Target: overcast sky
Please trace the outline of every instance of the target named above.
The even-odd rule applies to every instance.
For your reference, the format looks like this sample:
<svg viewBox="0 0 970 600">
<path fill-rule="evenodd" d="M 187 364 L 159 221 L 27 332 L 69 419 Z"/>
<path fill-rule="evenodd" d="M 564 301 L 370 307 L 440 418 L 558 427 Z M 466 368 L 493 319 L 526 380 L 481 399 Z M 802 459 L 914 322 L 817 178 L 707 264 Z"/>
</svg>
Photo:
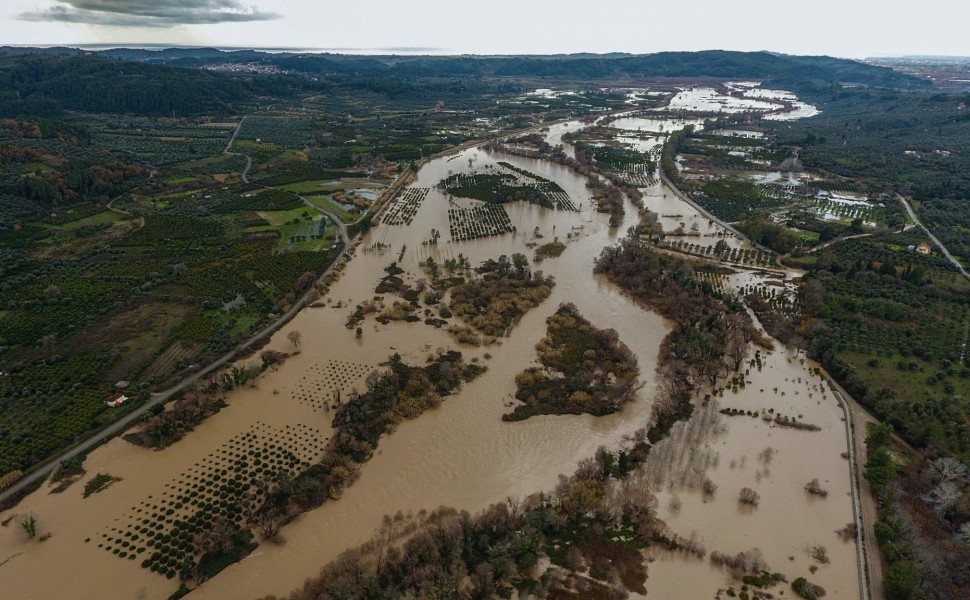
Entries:
<svg viewBox="0 0 970 600">
<path fill-rule="evenodd" d="M 508 54 L 515 53 L 614 52 L 646 53 L 667 50 L 698 50 L 702 49 L 767 50 L 796 54 L 825 54 L 850 57 L 909 54 L 970 55 L 970 3 L 965 0 L 815 0 L 811 3 L 779 0 L 690 0 L 685 2 L 646 0 L 486 0 L 482 2 L 439 0 L 0 0 L 0 44 L 36 45 L 71 44 L 145 44 L 342 49 L 418 49 L 438 53 Z"/>
</svg>

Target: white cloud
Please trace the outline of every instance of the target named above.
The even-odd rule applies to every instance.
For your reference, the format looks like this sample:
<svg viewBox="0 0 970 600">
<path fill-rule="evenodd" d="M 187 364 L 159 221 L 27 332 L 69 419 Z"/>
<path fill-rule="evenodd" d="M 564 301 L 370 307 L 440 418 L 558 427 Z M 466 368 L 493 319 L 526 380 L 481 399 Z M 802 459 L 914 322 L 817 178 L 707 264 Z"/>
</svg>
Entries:
<svg viewBox="0 0 970 600">
<path fill-rule="evenodd" d="M 243 5 L 237 0 L 57 0 L 57 4 L 43 9 L 28 10 L 19 14 L 19 19 L 44 22 L 55 21 L 116 27 L 168 27 L 176 25 L 207 25 L 230 22 L 268 21 L 280 18 L 279 14 L 262 11 L 251 5 Z"/>
<path fill-rule="evenodd" d="M 810 5 L 763 0 L 697 0 L 675 3 L 665 0 L 492 0 L 482 3 L 462 3 L 449 0 L 53 0 L 0 0 L 0 43 L 55 44 L 75 40 L 108 44 L 143 43 L 254 47 L 337 48 L 445 48 L 451 52 L 485 54 L 595 52 L 645 53 L 669 50 L 729 49 L 860 57 L 881 54 L 970 54 L 970 39 L 963 30 L 970 19 L 970 3 L 947 0 L 885 0 L 876 8 L 869 2 L 818 0 Z M 28 14 L 31 22 L 17 19 Z"/>
</svg>

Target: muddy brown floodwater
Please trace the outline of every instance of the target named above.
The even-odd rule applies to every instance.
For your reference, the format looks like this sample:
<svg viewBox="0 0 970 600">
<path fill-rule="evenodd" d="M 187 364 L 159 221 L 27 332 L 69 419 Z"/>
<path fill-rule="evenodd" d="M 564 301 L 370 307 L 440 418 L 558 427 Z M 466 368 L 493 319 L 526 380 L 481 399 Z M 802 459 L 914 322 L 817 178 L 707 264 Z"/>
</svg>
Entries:
<svg viewBox="0 0 970 600">
<path fill-rule="evenodd" d="M 853 520 L 848 460 L 841 455 L 848 451 L 843 410 L 826 384 L 809 370 L 818 365 L 781 348 L 769 353 L 762 351 L 763 367 L 749 367 L 745 388 L 734 392 L 727 390 L 719 401 L 722 407 L 758 412 L 759 417 L 739 416 L 724 417 L 726 432 L 707 441 L 702 447 L 717 456 L 716 466 L 709 467 L 706 474 L 718 486 L 714 496 L 705 498 L 701 490 L 665 485 L 658 496 L 661 516 L 674 532 L 686 537 L 696 536 L 707 549 L 732 555 L 758 547 L 771 571 L 785 574 L 789 582 L 802 576 L 826 589 L 830 598 L 859 598 L 859 574 L 854 541 L 843 541 L 836 533 Z M 712 598 L 717 590 L 732 584 L 728 571 L 710 566 L 708 560 L 686 559 L 659 551 L 653 553 L 647 586 L 653 598 L 677 598 L 687 580 L 694 598 Z M 818 431 L 805 431 L 780 426 L 760 418 L 760 414 L 785 415 L 822 428 Z M 751 487 L 761 496 L 757 508 L 742 507 L 737 498 L 742 487 Z M 816 477 L 829 495 L 823 499 L 806 492 L 803 486 Z M 825 547 L 830 563 L 820 563 L 812 559 L 807 550 L 819 546 Z M 670 499 L 675 496 L 680 500 L 680 509 L 672 510 Z M 770 447 L 772 455 L 767 461 L 764 452 Z M 812 565 L 819 567 L 814 575 L 810 570 Z"/>
<path fill-rule="evenodd" d="M 644 424 L 649 414 L 652 380 L 659 344 L 669 329 L 662 318 L 640 309 L 613 286 L 592 274 L 593 258 L 617 237 L 606 225 L 607 216 L 592 212 L 584 180 L 561 166 L 516 157 L 490 156 L 473 148 L 450 162 L 443 158 L 424 166 L 414 187 L 431 187 L 452 171 L 502 159 L 558 182 L 582 208 L 579 212 L 555 212 L 523 203 L 508 208 L 519 233 L 470 242 L 454 243 L 445 238 L 436 246 L 422 246 L 434 228 L 447 233 L 447 197 L 432 188 L 409 227 L 379 225 L 363 242 L 362 247 L 381 241 L 392 248 L 384 253 L 360 251 L 331 290 L 327 307 L 306 309 L 272 339 L 270 348 L 293 350 L 285 336 L 292 330 L 302 331 L 301 353 L 260 378 L 256 387 L 231 392 L 228 407 L 174 445 L 160 452 L 146 451 L 117 438 L 91 454 L 85 463 L 90 475 L 102 471 L 123 478 L 105 491 L 82 500 L 83 480 L 61 495 L 48 495 L 46 486 L 23 501 L 14 513 L 33 512 L 54 536 L 43 542 L 24 542 L 12 526 L 0 530 L 0 566 L 0 586 L 18 591 L 21 598 L 80 597 L 117 598 L 165 598 L 177 584 L 138 566 L 139 560 L 123 560 L 97 547 L 100 533 L 127 523 L 140 503 L 160 496 L 189 470 L 259 422 L 276 429 L 302 424 L 314 428 L 322 442 L 330 436 L 330 414 L 316 408 L 312 396 L 327 395 L 341 378 L 338 387 L 363 389 L 362 377 L 395 350 L 410 362 L 422 363 L 431 350 L 458 346 L 443 332 L 420 323 L 379 325 L 369 318 L 360 341 L 343 325 L 354 304 L 370 298 L 383 270 L 407 245 L 401 265 L 413 278 L 422 277 L 418 263 L 430 255 L 440 261 L 463 252 L 475 264 L 500 254 L 533 253 L 525 244 L 550 242 L 557 236 L 568 245 L 562 256 L 534 266 L 557 278 L 551 297 L 524 317 L 500 343 L 485 348 L 459 347 L 468 358 L 477 357 L 489 366 L 488 372 L 442 404 L 382 439 L 377 453 L 342 497 L 300 517 L 282 530 L 285 545 L 262 544 L 251 556 L 202 585 L 192 598 L 242 598 L 289 591 L 342 551 L 369 539 L 385 514 L 449 505 L 476 510 L 511 496 L 521 496 L 554 486 L 558 473 L 568 473 L 600 445 L 615 445 Z M 613 327 L 638 356 L 646 385 L 636 400 L 609 417 L 572 416 L 537 417 L 516 424 L 501 421 L 514 393 L 514 375 L 536 359 L 534 346 L 545 333 L 545 319 L 566 301 L 575 303 L 585 317 L 599 327 Z"/>
<path fill-rule="evenodd" d="M 344 550 L 369 540 L 385 515 L 448 505 L 475 511 L 492 503 L 554 487 L 559 473 L 569 473 L 600 445 L 615 446 L 648 421 L 658 346 L 670 327 L 660 316 L 645 311 L 592 271 L 594 258 L 636 222 L 636 208 L 628 203 L 624 224 L 610 231 L 607 216 L 593 212 L 584 179 L 564 167 L 544 161 L 487 153 L 475 148 L 425 164 L 411 188 L 428 188 L 409 227 L 381 224 L 370 232 L 320 308 L 307 308 L 272 338 L 269 348 L 292 352 L 287 333 L 301 331 L 300 352 L 250 386 L 230 393 L 227 407 L 163 452 L 148 451 L 117 438 L 88 455 L 85 478 L 62 494 L 50 495 L 46 485 L 0 519 L 30 512 L 38 517 L 41 531 L 53 534 L 47 541 L 27 541 L 17 532 L 16 519 L 0 529 L 0 589 L 16 598 L 166 599 L 178 583 L 153 573 L 98 547 L 113 530 L 123 530 L 146 504 L 170 494 L 201 465 L 218 464 L 238 437 L 249 434 L 283 443 L 296 428 L 314 438 L 302 451 L 308 460 L 331 435 L 331 415 L 323 406 L 337 388 L 344 397 L 394 352 L 419 365 L 438 348 L 456 348 L 490 367 L 486 373 L 439 406 L 382 438 L 377 451 L 342 497 L 304 514 L 281 530 L 285 544 L 264 543 L 251 555 L 203 584 L 189 598 L 251 598 L 290 592 Z M 772 569 L 794 576 L 807 575 L 808 559 L 802 546 L 824 543 L 833 561 L 814 577 L 833 597 L 848 598 L 858 594 L 853 550 L 833 533 L 851 520 L 844 432 L 835 400 L 810 387 L 818 384 L 799 361 L 779 350 L 767 357 L 762 371 L 751 370 L 745 390 L 724 393 L 723 405 L 796 414 L 824 428 L 817 433 L 784 429 L 750 417 L 725 418 L 729 429 L 707 443 L 722 458 L 709 474 L 720 486 L 714 501 L 692 493 L 660 486 L 662 515 L 679 535 L 700 535 L 709 549 L 731 553 L 759 546 Z M 532 266 L 557 279 L 551 297 L 524 316 L 507 337 L 483 348 L 458 346 L 446 333 L 423 324 L 364 322 L 362 340 L 343 325 L 355 304 L 374 297 L 374 288 L 389 263 L 397 259 L 411 281 L 424 277 L 418 263 L 432 256 L 439 262 L 463 254 L 473 263 L 520 251 L 532 258 L 530 246 L 558 239 L 568 245 L 562 256 Z M 633 402 L 611 416 L 540 416 L 512 424 L 500 420 L 513 400 L 515 374 L 536 361 L 534 346 L 545 333 L 545 320 L 563 302 L 572 302 L 598 328 L 614 327 L 639 360 L 645 384 Z M 553 211 L 522 203 L 505 205 L 517 232 L 467 243 L 449 239 L 448 207 L 468 207 L 472 201 L 451 199 L 434 185 L 450 174 L 472 170 L 502 160 L 559 183 L 580 211 Z M 647 586 L 653 598 L 676 598 L 689 586 L 691 597 L 707 597 L 728 582 L 725 574 L 704 563 L 656 553 Z M 659 183 L 644 188 L 646 205 L 664 216 L 665 229 L 676 219 L 710 237 L 718 230 Z M 99 471 L 123 478 L 120 482 L 84 500 L 83 483 Z M 745 484 L 761 493 L 761 505 L 749 515 L 737 510 L 736 493 Z M 816 476 L 831 493 L 825 500 L 806 499 L 803 484 Z M 768 445 L 777 451 L 766 475 L 756 456 Z M 547 136 L 556 140 L 579 123 L 555 126 Z M 680 511 L 667 511 L 670 493 L 682 498 Z M 434 228 L 442 233 L 438 245 L 425 245 Z M 617 121 L 614 125 L 648 130 L 642 123 Z"/>
<path fill-rule="evenodd" d="M 593 259 L 605 245 L 615 242 L 615 234 L 606 227 L 606 216 L 592 213 L 584 180 L 562 167 L 539 161 L 469 150 L 453 161 L 437 161 L 422 168 L 414 187 L 431 187 L 450 172 L 467 167 L 469 157 L 476 168 L 500 159 L 558 182 L 583 209 L 578 212 L 555 212 L 522 203 L 507 207 L 518 234 L 461 243 L 440 242 L 437 246 L 421 246 L 420 239 L 429 239 L 431 227 L 446 232 L 448 199 L 438 190 L 432 189 L 409 228 L 380 226 L 363 244 L 379 240 L 393 248 L 387 254 L 360 254 L 330 295 L 336 299 L 365 300 L 387 264 L 398 257 L 402 243 L 408 245 L 401 267 L 418 274 L 418 262 L 431 255 L 439 261 L 464 253 L 474 265 L 485 259 L 515 252 L 532 253 L 525 243 L 551 241 L 557 236 L 568 245 L 562 256 L 533 266 L 557 278 L 551 297 L 524 317 L 498 346 L 462 349 L 470 358 L 490 353 L 488 372 L 434 410 L 413 421 L 402 423 L 395 432 L 382 440 L 377 454 L 363 467 L 360 479 L 345 491 L 342 498 L 306 514 L 284 530 L 287 543 L 278 547 L 264 545 L 251 557 L 203 585 L 192 597 L 219 598 L 284 592 L 296 586 L 345 549 L 368 540 L 385 515 L 449 505 L 474 511 L 511 496 L 522 496 L 554 486 L 560 473 L 568 473 L 600 445 L 614 445 L 643 425 L 649 414 L 653 372 L 659 344 L 669 329 L 660 317 L 642 310 L 610 284 L 592 274 Z M 646 384 L 636 400 L 615 415 L 599 418 L 587 416 L 544 416 L 513 424 L 501 421 L 515 392 L 514 375 L 536 360 L 534 346 L 545 333 L 545 319 L 564 301 L 576 303 L 582 314 L 599 327 L 616 327 L 622 340 L 638 355 Z M 391 344 L 398 348 L 455 346 L 444 335 L 423 325 L 392 324 L 376 328 L 368 321 L 362 347 L 370 347 L 377 361 L 386 358 L 388 344 L 383 337 L 396 330 L 407 332 Z M 532 237 L 537 226 L 543 238 Z"/>
</svg>

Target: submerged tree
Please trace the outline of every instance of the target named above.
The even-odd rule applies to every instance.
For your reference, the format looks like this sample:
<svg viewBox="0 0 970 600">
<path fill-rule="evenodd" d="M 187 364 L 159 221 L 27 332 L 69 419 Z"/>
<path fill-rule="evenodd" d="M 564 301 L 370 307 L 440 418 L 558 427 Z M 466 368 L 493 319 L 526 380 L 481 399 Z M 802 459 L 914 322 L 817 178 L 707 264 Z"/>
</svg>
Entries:
<svg viewBox="0 0 970 600">
<path fill-rule="evenodd" d="M 27 536 L 28 539 L 33 539 L 37 533 L 37 518 L 31 514 L 23 517 L 20 522 L 21 527 Z"/>
<path fill-rule="evenodd" d="M 757 506 L 760 500 L 759 494 L 752 489 L 747 487 L 741 489 L 739 496 L 739 502 L 745 505 L 753 506 Z"/>
</svg>

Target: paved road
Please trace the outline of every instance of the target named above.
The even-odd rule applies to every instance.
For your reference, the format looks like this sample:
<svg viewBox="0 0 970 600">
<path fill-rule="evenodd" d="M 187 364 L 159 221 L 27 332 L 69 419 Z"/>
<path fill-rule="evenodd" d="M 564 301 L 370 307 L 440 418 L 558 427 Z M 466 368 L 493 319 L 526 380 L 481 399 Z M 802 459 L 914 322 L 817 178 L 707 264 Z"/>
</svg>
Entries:
<svg viewBox="0 0 970 600">
<path fill-rule="evenodd" d="M 687 194 L 682 191 L 667 177 L 662 168 L 658 167 L 661 181 L 670 189 L 682 200 L 694 208 L 704 216 L 737 236 L 741 239 L 750 243 L 758 249 L 774 254 L 774 252 L 754 242 L 741 232 L 728 223 L 720 219 L 692 200 Z"/>
<path fill-rule="evenodd" d="M 247 160 L 247 163 L 243 170 L 241 174 L 241 178 L 244 183 L 248 184 L 250 182 L 248 178 L 248 174 L 251 169 L 252 165 L 252 160 L 250 156 L 246 155 L 245 156 Z"/>
<path fill-rule="evenodd" d="M 862 233 L 858 234 L 838 237 L 822 243 L 807 250 L 807 254 L 813 253 L 827 248 L 844 241 L 866 237 L 874 236 L 874 233 Z"/>
<path fill-rule="evenodd" d="M 845 390 L 826 373 L 830 385 L 846 416 L 854 520 L 857 530 L 856 544 L 860 574 L 860 596 L 862 600 L 879 600 L 884 597 L 883 566 L 880 552 L 874 532 L 874 525 L 879 518 L 878 507 L 868 482 L 862 477 L 866 460 L 865 449 L 865 440 L 868 423 L 878 423 L 877 419 L 860 406 Z"/>
<path fill-rule="evenodd" d="M 224 153 L 231 154 L 231 148 L 235 141 L 243 123 L 249 115 L 246 115 L 241 118 L 230 139 L 227 144 L 226 148 L 224 149 Z"/>
<path fill-rule="evenodd" d="M 235 141 L 244 122 L 248 117 L 248 115 L 244 115 L 240 120 L 225 148 L 223 152 L 227 155 L 238 155 L 230 150 Z M 248 174 L 252 166 L 252 158 L 248 155 L 243 155 L 248 160 L 241 174 L 242 181 L 247 184 L 249 183 Z"/>
<path fill-rule="evenodd" d="M 878 509 L 868 483 L 860 476 L 864 472 L 866 424 L 879 422 L 857 403 L 845 390 L 829 377 L 835 395 L 842 407 L 846 417 L 847 440 L 849 449 L 850 473 L 854 519 L 857 529 L 857 546 L 860 575 L 860 596 L 862 600 L 881 600 L 884 596 L 882 559 L 874 533 L 874 525 L 879 517 Z M 707 217 L 744 239 L 748 238 L 695 203 L 666 177 L 663 170 L 659 169 L 661 180 L 682 199 Z M 915 217 L 907 204 L 907 209 L 916 221 Z"/>
<path fill-rule="evenodd" d="M 241 351 L 272 334 L 289 321 L 303 308 L 316 285 L 309 288 L 291 307 L 287 312 L 232 350 L 199 371 L 188 376 L 177 384 L 162 392 L 153 394 L 147 402 L 118 420 L 107 425 L 97 433 L 36 468 L 13 485 L 0 493 L 0 501 L 4 500 L 45 477 L 60 463 L 90 451 L 113 436 L 131 426 L 155 406 L 163 403 L 230 361 Z M 337 216 L 314 205 L 302 196 L 296 195 L 305 203 L 323 212 L 337 225 L 343 249 L 317 280 L 318 284 L 340 260 L 347 255 L 350 245 L 346 227 Z M 740 233 L 711 215 L 691 201 L 665 178 L 661 170 L 661 176 L 667 185 L 686 201 L 713 220 L 742 237 Z M 243 116 L 223 152 L 232 155 L 231 148 L 246 117 Z M 444 151 L 441 155 L 449 154 L 459 150 L 484 144 L 486 141 L 473 141 L 459 147 Z M 249 183 L 248 174 L 252 165 L 252 158 L 246 154 L 247 163 L 241 175 L 243 183 Z M 549 126 L 554 123 L 547 123 L 520 130 L 527 131 Z M 394 187 L 402 187 L 396 182 Z M 560 122 L 566 122 L 573 119 L 567 119 Z"/>
<path fill-rule="evenodd" d="M 970 273 L 967 272 L 962 265 L 934 235 L 928 228 L 924 226 L 915 213 L 907 200 L 902 195 L 897 195 L 897 199 L 901 202 L 912 220 L 926 233 L 945 256 L 959 271 L 964 277 L 970 280 Z"/>
</svg>

